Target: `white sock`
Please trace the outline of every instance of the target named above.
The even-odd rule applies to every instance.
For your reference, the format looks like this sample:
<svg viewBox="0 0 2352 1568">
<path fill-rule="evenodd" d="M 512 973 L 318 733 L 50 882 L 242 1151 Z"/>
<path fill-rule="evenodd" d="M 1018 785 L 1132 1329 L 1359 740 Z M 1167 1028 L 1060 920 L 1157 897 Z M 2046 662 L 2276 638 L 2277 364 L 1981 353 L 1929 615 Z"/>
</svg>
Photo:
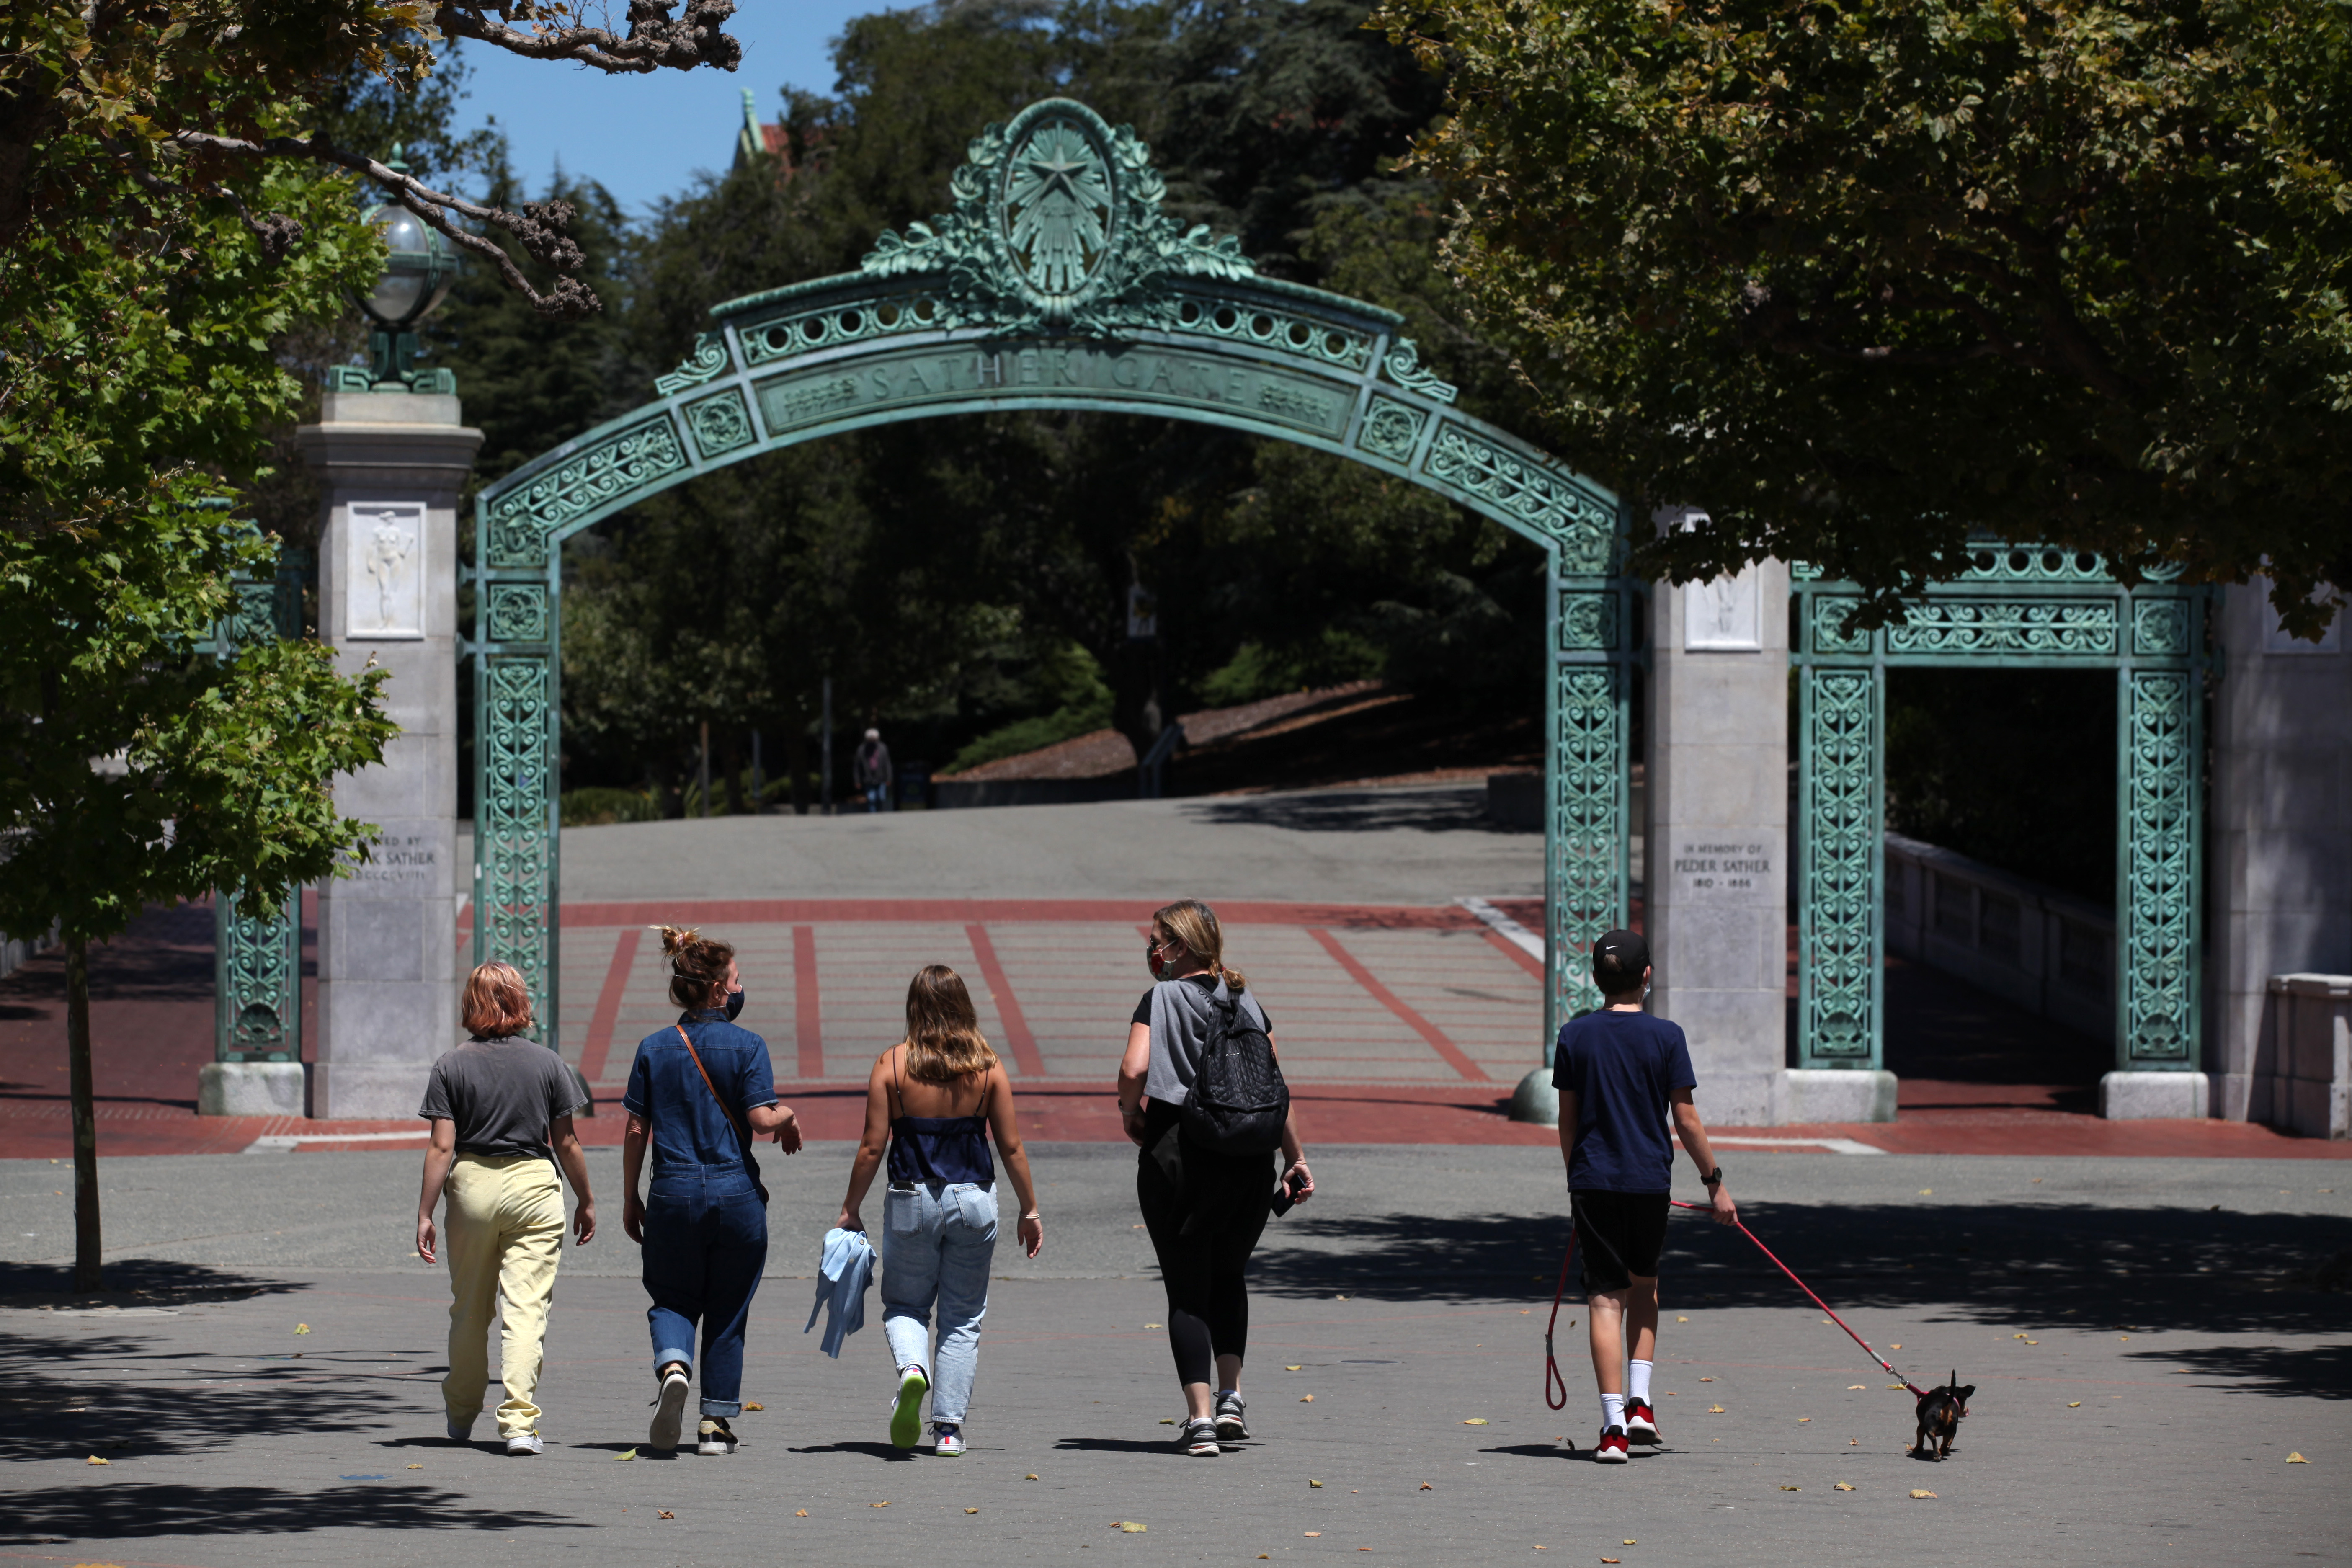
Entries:
<svg viewBox="0 0 2352 1568">
<path fill-rule="evenodd" d="M 1603 1415 L 1602 1426 L 1604 1434 L 1609 1427 L 1623 1428 L 1624 1424 L 1623 1412 L 1624 1395 L 1604 1393 L 1601 1394 Z"/>
<path fill-rule="evenodd" d="M 1650 1403 L 1650 1385 L 1654 1363 L 1646 1360 L 1633 1360 L 1629 1362 L 1628 1396 L 1630 1400 L 1646 1405 Z"/>
</svg>

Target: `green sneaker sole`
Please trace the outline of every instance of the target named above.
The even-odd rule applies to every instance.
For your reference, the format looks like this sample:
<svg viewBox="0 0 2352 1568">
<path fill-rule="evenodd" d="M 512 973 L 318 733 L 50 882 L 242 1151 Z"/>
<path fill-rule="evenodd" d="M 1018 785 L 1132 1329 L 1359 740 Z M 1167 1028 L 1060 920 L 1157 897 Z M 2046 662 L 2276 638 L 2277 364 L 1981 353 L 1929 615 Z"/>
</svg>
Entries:
<svg viewBox="0 0 2352 1568">
<path fill-rule="evenodd" d="M 929 1387 L 928 1380 L 920 1368 L 909 1368 L 903 1373 L 890 1423 L 890 1436 L 894 1446 L 902 1448 L 913 1448 L 921 1436 L 921 1405 Z"/>
</svg>

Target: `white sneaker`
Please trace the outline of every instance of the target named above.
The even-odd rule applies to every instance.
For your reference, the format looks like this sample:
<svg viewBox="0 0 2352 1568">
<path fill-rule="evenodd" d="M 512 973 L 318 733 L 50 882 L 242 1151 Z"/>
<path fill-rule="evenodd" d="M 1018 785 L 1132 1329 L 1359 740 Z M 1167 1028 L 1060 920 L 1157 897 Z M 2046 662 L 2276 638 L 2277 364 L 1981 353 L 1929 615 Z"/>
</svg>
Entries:
<svg viewBox="0 0 2352 1568">
<path fill-rule="evenodd" d="M 966 1445 L 959 1426 L 934 1426 L 935 1457 L 956 1457 L 964 1454 Z"/>
<path fill-rule="evenodd" d="M 452 1415 L 446 1418 L 446 1430 L 448 1440 L 453 1443 L 465 1444 L 471 1441 L 474 1421 L 470 1419 L 461 1423 Z"/>
<path fill-rule="evenodd" d="M 659 1453 L 674 1452 L 678 1444 L 690 1383 L 683 1372 L 673 1368 L 663 1379 L 655 1405 L 656 1410 L 649 1427 L 648 1446 Z"/>
<path fill-rule="evenodd" d="M 541 1455 L 544 1451 L 544 1445 L 540 1436 L 534 1433 L 518 1433 L 506 1438 L 506 1453 L 510 1457 L 526 1457 Z"/>
</svg>

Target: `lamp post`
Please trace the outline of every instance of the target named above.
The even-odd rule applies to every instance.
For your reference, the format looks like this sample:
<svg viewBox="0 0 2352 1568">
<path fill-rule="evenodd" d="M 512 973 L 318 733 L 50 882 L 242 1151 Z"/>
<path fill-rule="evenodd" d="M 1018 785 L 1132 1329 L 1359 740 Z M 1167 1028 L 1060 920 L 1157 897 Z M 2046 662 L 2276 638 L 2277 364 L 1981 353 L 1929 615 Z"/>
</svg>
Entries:
<svg viewBox="0 0 2352 1568">
<path fill-rule="evenodd" d="M 443 300 L 455 280 L 460 261 L 446 238 L 401 205 L 387 202 L 370 210 L 365 219 L 381 229 L 389 247 L 385 269 L 370 292 L 356 302 L 372 324 L 369 367 L 338 366 L 329 371 L 328 391 L 455 395 L 454 374 L 446 368 L 418 368 L 415 363 L 420 347 L 415 327 Z M 396 145 L 387 166 L 405 174 L 407 168 Z"/>
</svg>

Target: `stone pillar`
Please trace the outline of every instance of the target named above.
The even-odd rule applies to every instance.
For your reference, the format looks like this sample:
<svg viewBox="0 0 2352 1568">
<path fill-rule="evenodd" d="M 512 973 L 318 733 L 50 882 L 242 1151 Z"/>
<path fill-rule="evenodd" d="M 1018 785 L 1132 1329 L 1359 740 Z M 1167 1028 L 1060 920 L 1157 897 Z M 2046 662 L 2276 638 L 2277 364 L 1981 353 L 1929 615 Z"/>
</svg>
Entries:
<svg viewBox="0 0 2352 1568">
<path fill-rule="evenodd" d="M 2221 589 L 2218 615 L 2222 672 L 2213 712 L 2213 791 L 2210 862 L 2212 936 L 2206 999 L 2210 1035 L 2205 1064 L 2213 1084 L 2210 1114 L 2235 1120 L 2278 1121 L 2275 1080 L 2289 1074 L 2264 1026 L 2273 976 L 2352 973 L 2352 659 L 2341 615 L 2318 646 L 2284 637 L 2268 603 L 2269 583 L 2258 579 Z"/>
<path fill-rule="evenodd" d="M 482 433 L 462 426 L 457 396 L 400 393 L 328 393 L 319 424 L 299 427 L 297 442 L 324 490 L 319 587 L 320 635 L 347 673 L 373 661 L 392 673 L 383 695 L 401 732 L 387 747 L 384 763 L 337 781 L 338 810 L 383 829 L 372 862 L 318 888 L 318 1052 L 310 1086 L 310 1114 L 327 1118 L 404 1118 L 415 1115 L 430 1063 L 457 1041 L 457 914 L 460 884 L 454 863 L 457 753 L 456 508 Z"/>
<path fill-rule="evenodd" d="M 1661 583 L 1653 595 L 1652 658 L 1648 676 L 1644 923 L 1655 963 L 1651 1011 L 1682 1025 L 1689 1039 L 1702 1113 L 1711 1124 L 1758 1125 L 1793 1121 L 1881 1121 L 1892 1117 L 1892 1076 L 1871 1071 L 1790 1072 L 1787 1066 L 1789 582 L 1785 563 L 1766 560 L 1733 576 L 1679 588 Z"/>
</svg>

